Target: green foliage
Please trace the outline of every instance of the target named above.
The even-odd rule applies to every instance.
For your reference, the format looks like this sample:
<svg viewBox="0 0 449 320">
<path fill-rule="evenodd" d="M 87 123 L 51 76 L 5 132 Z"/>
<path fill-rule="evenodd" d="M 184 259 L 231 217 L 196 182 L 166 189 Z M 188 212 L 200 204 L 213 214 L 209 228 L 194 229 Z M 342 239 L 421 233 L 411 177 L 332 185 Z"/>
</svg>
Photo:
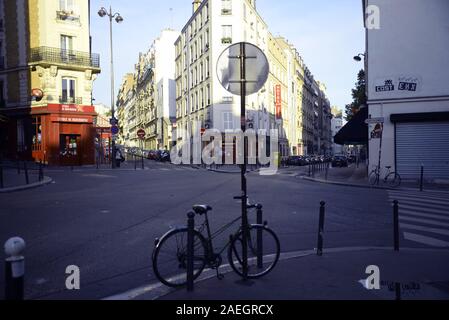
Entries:
<svg viewBox="0 0 449 320">
<path fill-rule="evenodd" d="M 353 101 L 349 104 L 345 106 L 345 112 L 346 116 L 345 117 L 347 121 L 351 120 L 353 116 L 357 113 L 362 105 L 366 105 L 367 101 L 366 90 L 366 83 L 365 72 L 362 68 L 359 72 L 357 76 L 357 81 L 353 90 L 352 88 L 352 93 Z"/>
</svg>

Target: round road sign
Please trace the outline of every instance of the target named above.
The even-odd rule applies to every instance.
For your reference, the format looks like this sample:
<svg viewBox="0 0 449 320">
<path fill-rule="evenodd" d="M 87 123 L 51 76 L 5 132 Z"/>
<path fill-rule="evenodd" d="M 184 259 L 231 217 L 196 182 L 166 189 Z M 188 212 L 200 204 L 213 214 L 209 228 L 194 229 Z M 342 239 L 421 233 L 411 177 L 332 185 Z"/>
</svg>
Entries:
<svg viewBox="0 0 449 320">
<path fill-rule="evenodd" d="M 138 129 L 137 135 L 140 139 L 144 139 L 146 135 L 146 134 L 145 130 L 141 129 L 139 131 Z"/>
</svg>

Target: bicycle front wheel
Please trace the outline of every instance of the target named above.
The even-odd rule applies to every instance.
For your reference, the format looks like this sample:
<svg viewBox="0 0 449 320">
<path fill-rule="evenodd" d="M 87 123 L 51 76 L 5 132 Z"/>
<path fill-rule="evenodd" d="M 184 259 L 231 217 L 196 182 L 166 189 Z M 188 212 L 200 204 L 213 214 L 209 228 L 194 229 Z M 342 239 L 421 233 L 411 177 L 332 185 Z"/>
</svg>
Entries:
<svg viewBox="0 0 449 320">
<path fill-rule="evenodd" d="M 156 246 L 153 253 L 153 270 L 156 276 L 161 282 L 167 286 L 176 288 L 185 286 L 187 283 L 187 245 L 188 233 L 187 229 L 181 229 L 179 230 L 174 230 L 165 235 Z M 194 279 L 198 278 L 205 267 L 207 254 L 206 246 L 206 242 L 201 233 L 195 231 L 194 238 Z"/>
<path fill-rule="evenodd" d="M 278 237 L 272 230 L 265 226 L 259 225 L 251 225 L 248 234 L 248 274 L 247 279 L 256 279 L 265 276 L 275 268 L 280 256 L 280 243 Z M 243 233 L 241 230 L 237 235 L 233 237 L 232 241 L 228 250 L 228 259 L 231 267 L 236 273 L 243 277 L 242 257 Z"/>
<path fill-rule="evenodd" d="M 401 179 L 400 175 L 394 172 L 392 172 L 386 177 L 386 181 L 389 186 L 395 188 L 399 187 L 401 183 Z"/>
</svg>

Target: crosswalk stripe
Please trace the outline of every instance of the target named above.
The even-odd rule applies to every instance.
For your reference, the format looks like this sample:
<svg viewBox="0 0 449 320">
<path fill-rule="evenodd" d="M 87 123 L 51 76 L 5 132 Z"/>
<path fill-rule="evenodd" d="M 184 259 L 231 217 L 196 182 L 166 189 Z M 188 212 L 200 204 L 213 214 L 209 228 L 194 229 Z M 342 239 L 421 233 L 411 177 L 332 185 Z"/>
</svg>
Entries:
<svg viewBox="0 0 449 320">
<path fill-rule="evenodd" d="M 412 200 L 420 199 L 424 200 L 442 202 L 448 202 L 447 197 L 442 196 L 436 197 L 432 197 L 420 195 L 399 194 L 391 194 L 390 192 L 389 196 L 395 198 L 395 197 L 402 198 Z"/>
<path fill-rule="evenodd" d="M 428 245 L 438 247 L 449 247 L 449 242 L 443 241 L 439 239 L 434 238 L 416 234 L 412 233 L 404 232 L 404 238 L 408 240 Z"/>
<path fill-rule="evenodd" d="M 433 225 L 444 227 L 449 227 L 449 223 L 442 222 L 434 220 L 424 219 L 417 218 L 405 216 L 401 215 L 400 218 L 401 221 L 406 221 L 423 223 Z"/>
<path fill-rule="evenodd" d="M 449 236 L 449 230 L 443 229 L 434 228 L 421 226 L 414 225 L 408 224 L 401 224 L 401 228 L 406 229 L 422 231 L 430 233 L 445 235 Z"/>
<path fill-rule="evenodd" d="M 434 192 L 422 191 L 424 192 L 416 191 L 405 191 L 393 190 L 389 190 L 389 193 L 394 194 L 406 194 L 413 195 L 418 197 L 422 196 L 441 197 L 447 197 L 449 194 L 448 192 Z"/>
<path fill-rule="evenodd" d="M 449 216 L 447 217 L 443 215 L 440 215 L 430 214 L 418 212 L 406 210 L 402 210 L 401 213 L 401 215 L 410 215 L 420 217 L 429 218 L 433 218 L 443 220 L 449 220 Z"/>
<path fill-rule="evenodd" d="M 445 215 L 449 216 L 449 211 L 447 210 L 439 210 L 428 208 L 424 208 L 418 207 L 411 205 L 401 204 L 400 202 L 399 206 L 399 210 L 401 213 L 401 208 L 404 209 L 411 211 L 417 212 L 432 213 L 438 214 Z"/>
<path fill-rule="evenodd" d="M 436 203 L 424 201 L 421 201 L 418 199 L 414 200 L 408 200 L 404 201 L 404 203 L 409 204 L 411 204 L 415 206 L 420 207 L 424 206 L 426 208 L 430 207 L 436 209 L 440 209 L 444 211 L 449 211 L 449 202 L 445 203 Z M 391 201 L 398 200 L 400 204 L 402 201 L 403 200 L 392 198 L 390 198 Z"/>
</svg>

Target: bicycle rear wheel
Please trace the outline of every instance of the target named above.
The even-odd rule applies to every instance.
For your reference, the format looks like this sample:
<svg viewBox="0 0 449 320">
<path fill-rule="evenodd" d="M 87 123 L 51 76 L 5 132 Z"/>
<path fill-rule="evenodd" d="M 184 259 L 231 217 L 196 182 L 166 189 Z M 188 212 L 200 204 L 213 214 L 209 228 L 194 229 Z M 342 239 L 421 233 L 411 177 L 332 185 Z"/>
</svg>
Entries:
<svg viewBox="0 0 449 320">
<path fill-rule="evenodd" d="M 152 258 L 153 270 L 156 276 L 164 285 L 175 288 L 185 286 L 187 283 L 187 245 L 188 233 L 187 229 L 180 229 L 171 231 L 161 239 L 154 250 Z M 200 232 L 195 231 L 194 238 L 194 279 L 197 279 L 205 267 L 206 263 L 207 251 L 206 241 Z"/>
<path fill-rule="evenodd" d="M 372 187 L 373 186 L 377 185 L 379 180 L 379 176 L 376 171 L 372 171 L 369 176 L 369 183 Z"/>
<path fill-rule="evenodd" d="M 386 178 L 386 181 L 389 186 L 395 188 L 399 187 L 401 184 L 401 179 L 400 175 L 395 172 L 391 172 Z"/>
<path fill-rule="evenodd" d="M 280 243 L 278 237 L 272 230 L 265 226 L 259 225 L 250 226 L 248 241 L 248 279 L 254 279 L 262 277 L 266 275 L 274 269 L 280 257 Z M 230 265 L 235 272 L 241 276 L 243 276 L 242 263 L 242 254 L 243 236 L 241 230 L 233 239 L 228 250 L 228 258 Z"/>
</svg>

